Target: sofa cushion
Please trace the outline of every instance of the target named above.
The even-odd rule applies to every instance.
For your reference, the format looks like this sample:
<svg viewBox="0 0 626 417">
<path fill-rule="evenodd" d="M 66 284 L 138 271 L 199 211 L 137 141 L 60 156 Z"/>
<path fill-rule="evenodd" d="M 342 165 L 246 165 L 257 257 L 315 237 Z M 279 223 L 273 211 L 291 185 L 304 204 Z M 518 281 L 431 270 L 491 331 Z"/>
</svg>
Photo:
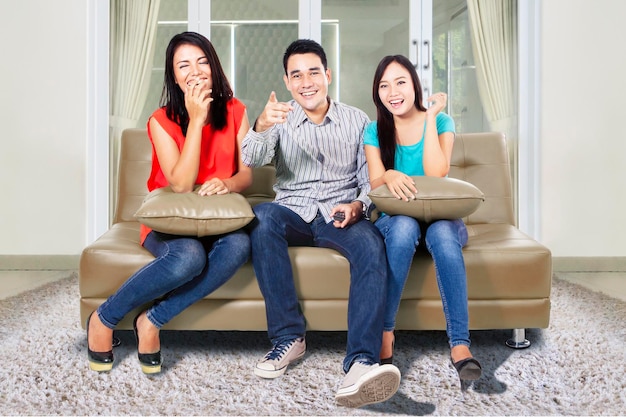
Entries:
<svg viewBox="0 0 626 417">
<path fill-rule="evenodd" d="M 380 186 L 370 192 L 369 196 L 378 210 L 391 215 L 404 215 L 428 222 L 441 219 L 455 219 L 467 216 L 475 211 L 484 199 L 483 193 L 475 186 L 467 182 L 458 179 L 443 177 L 411 176 L 418 191 L 416 199 L 407 201 L 397 199 L 390 191 L 386 185 Z"/>
<path fill-rule="evenodd" d="M 220 195 L 201 196 L 195 192 L 183 193 L 174 193 L 169 186 L 151 191 L 145 198 L 141 206 L 134 215 L 138 221 L 154 230 L 165 233 L 202 237 L 202 236 L 223 234 L 239 229 L 246 225 L 254 218 L 254 214 L 247 199 L 239 193 L 232 193 Z"/>
</svg>

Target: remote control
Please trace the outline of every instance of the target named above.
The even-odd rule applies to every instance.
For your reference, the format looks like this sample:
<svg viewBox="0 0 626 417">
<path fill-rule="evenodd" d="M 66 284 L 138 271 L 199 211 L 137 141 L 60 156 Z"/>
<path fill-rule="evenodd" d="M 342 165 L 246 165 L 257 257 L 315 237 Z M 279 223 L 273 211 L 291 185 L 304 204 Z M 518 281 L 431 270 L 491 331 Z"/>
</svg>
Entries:
<svg viewBox="0 0 626 417">
<path fill-rule="evenodd" d="M 341 212 L 338 212 L 333 215 L 333 218 L 335 221 L 342 222 L 345 220 L 345 213 Z"/>
</svg>

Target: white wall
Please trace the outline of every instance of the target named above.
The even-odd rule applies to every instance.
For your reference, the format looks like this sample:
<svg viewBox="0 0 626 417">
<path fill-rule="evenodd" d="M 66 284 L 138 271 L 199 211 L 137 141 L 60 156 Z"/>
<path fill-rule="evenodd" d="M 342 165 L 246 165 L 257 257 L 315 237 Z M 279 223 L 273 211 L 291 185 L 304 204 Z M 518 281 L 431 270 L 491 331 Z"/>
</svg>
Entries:
<svg viewBox="0 0 626 417">
<path fill-rule="evenodd" d="M 0 121 L 3 128 L 2 149 L 0 153 L 0 255 L 78 255 L 86 244 L 86 124 L 87 19 L 87 6 L 84 0 L 22 0 L 0 2 L 0 44 L 4 59 L 0 67 L 1 91 Z M 624 43 L 622 16 L 626 15 L 626 2 L 619 0 L 546 0 L 541 2 L 542 25 L 541 84 L 541 240 L 552 250 L 555 257 L 617 257 L 626 256 L 626 225 L 622 213 L 625 205 L 626 175 L 623 171 L 626 141 L 622 136 L 623 105 L 626 94 L 626 55 L 621 52 Z"/>
<path fill-rule="evenodd" d="M 626 184 L 626 137 L 622 123 L 626 120 L 626 55 L 623 51 L 625 38 L 623 18 L 626 14 L 626 0 L 546 0 L 541 2 L 542 23 L 541 88 L 541 206 L 542 242 L 548 246 L 556 257 L 599 256 L 626 257 L 626 221 L 624 216 Z"/>
<path fill-rule="evenodd" d="M 80 253 L 85 243 L 86 211 L 85 203 L 86 59 L 86 4 L 85 0 L 30 0 L 4 1 L 0 1 L 0 50 L 3 54 L 0 69 L 0 124 L 2 128 L 2 145 L 0 154 L 0 255 L 30 255 L 35 254 L 74 255 Z"/>
</svg>

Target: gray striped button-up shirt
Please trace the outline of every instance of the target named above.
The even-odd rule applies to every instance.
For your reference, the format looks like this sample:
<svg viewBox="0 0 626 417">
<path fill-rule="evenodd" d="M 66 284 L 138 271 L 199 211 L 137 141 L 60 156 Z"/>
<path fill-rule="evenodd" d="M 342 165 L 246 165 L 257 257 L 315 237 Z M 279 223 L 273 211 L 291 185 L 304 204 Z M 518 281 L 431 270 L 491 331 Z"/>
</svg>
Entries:
<svg viewBox="0 0 626 417">
<path fill-rule="evenodd" d="M 362 110 L 331 100 L 328 111 L 322 123 L 318 125 L 310 121 L 301 106 L 294 99 L 288 103 L 295 109 L 288 113 L 286 121 L 260 133 L 250 129 L 242 143 L 242 159 L 245 164 L 252 167 L 258 167 L 272 162 L 276 167 L 275 202 L 293 210 L 307 222 L 311 222 L 319 210 L 327 222 L 331 221 L 330 212 L 336 205 L 359 200 L 368 208 L 371 202 L 367 194 L 370 190 L 369 178 L 364 151 L 363 140 L 364 130 L 370 119 Z"/>
</svg>

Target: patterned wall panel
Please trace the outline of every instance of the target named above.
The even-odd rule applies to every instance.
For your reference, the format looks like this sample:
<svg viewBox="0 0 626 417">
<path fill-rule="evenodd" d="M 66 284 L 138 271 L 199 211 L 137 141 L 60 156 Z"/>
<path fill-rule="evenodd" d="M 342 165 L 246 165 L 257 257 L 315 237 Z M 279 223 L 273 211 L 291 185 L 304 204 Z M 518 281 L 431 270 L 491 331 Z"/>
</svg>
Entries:
<svg viewBox="0 0 626 417">
<path fill-rule="evenodd" d="M 286 90 L 283 80 L 284 69 L 282 63 L 283 55 L 286 48 L 293 40 L 297 39 L 298 30 L 297 24 L 260 24 L 238 25 L 235 31 L 235 64 L 236 72 L 235 76 L 236 94 L 247 105 L 249 116 L 252 122 L 262 112 L 271 91 L 275 91 L 279 100 L 284 101 L 291 99 L 290 93 Z"/>
</svg>

